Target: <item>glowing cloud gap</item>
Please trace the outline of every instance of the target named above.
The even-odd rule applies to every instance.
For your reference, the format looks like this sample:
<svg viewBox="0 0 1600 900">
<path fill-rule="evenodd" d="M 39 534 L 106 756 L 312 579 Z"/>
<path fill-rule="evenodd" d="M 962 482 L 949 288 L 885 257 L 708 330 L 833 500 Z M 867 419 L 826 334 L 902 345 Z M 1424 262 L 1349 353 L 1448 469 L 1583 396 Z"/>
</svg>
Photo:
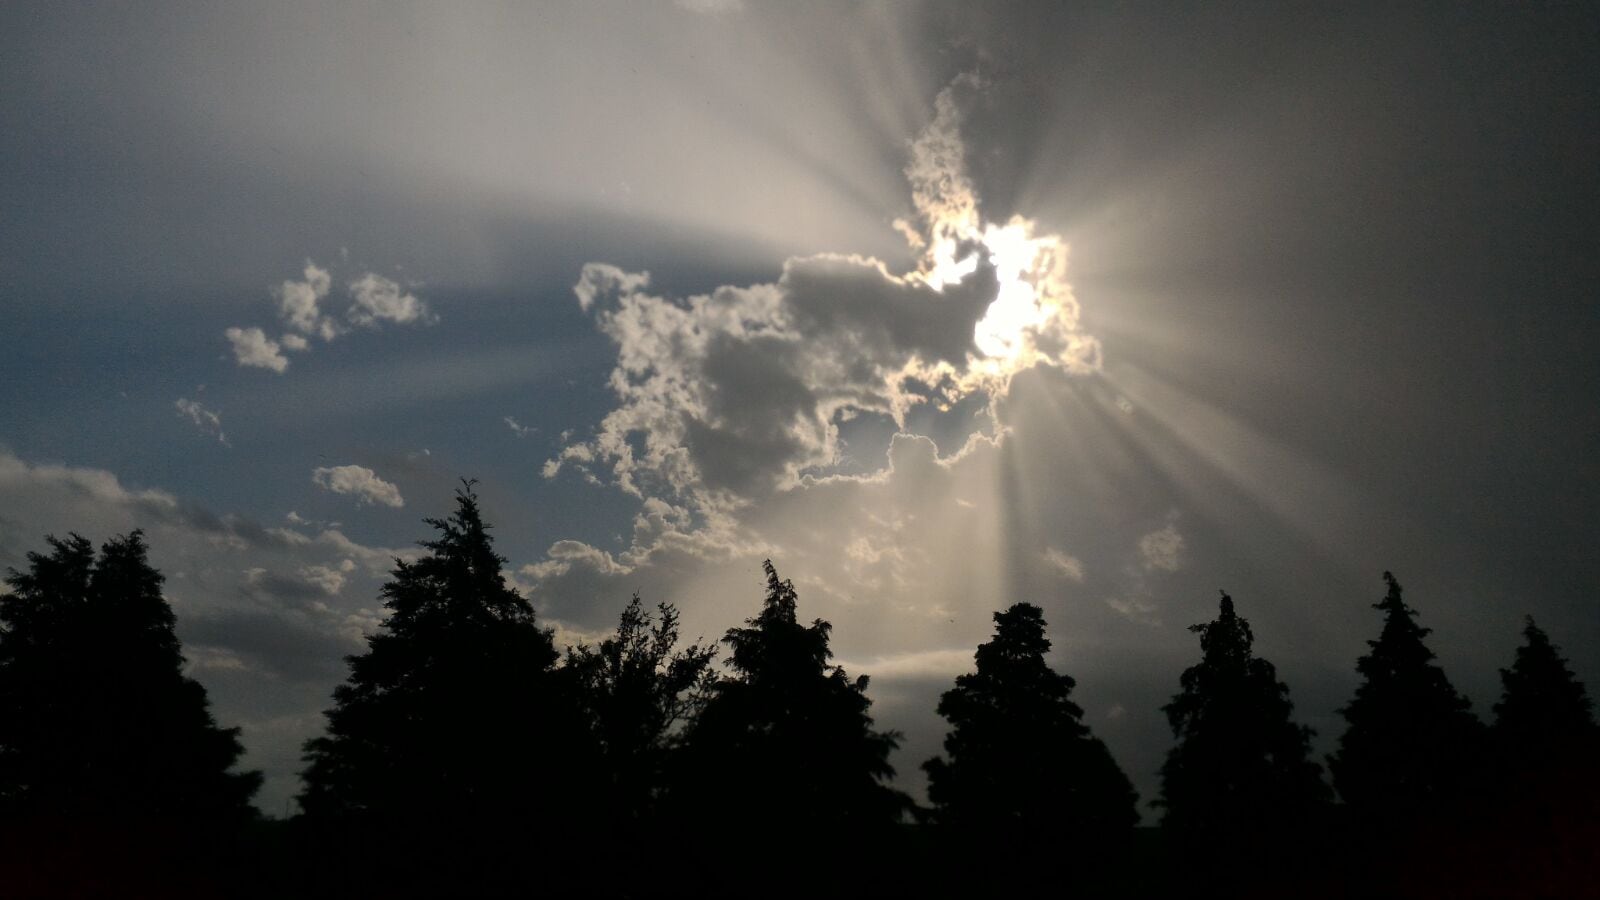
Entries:
<svg viewBox="0 0 1600 900">
<path fill-rule="evenodd" d="M 964 75 L 937 96 L 934 118 L 911 144 L 906 168 L 915 220 L 893 223 L 919 255 L 915 270 L 899 276 L 873 257 L 827 254 L 789 259 L 777 283 L 725 287 L 680 301 L 650 292 L 650 276 L 603 263 L 587 264 L 573 292 L 619 349 L 610 384 L 619 401 L 590 440 L 567 445 L 544 468 L 551 478 L 568 465 L 592 480 L 601 477 L 637 496 L 668 496 L 706 522 L 726 517 L 760 496 L 801 485 L 803 474 L 828 473 L 839 461 L 838 424 L 862 413 L 885 414 L 906 431 L 908 412 L 920 403 L 944 409 L 972 395 L 986 398 L 990 432 L 1004 431 L 994 410 L 1015 374 L 1038 365 L 1082 375 L 1100 370 L 1100 343 L 1080 330 L 1078 305 L 1066 280 L 1067 246 L 1057 234 L 1037 235 L 1034 221 L 1015 216 L 1003 224 L 985 223 L 965 163 L 959 99 L 983 85 Z"/>
</svg>

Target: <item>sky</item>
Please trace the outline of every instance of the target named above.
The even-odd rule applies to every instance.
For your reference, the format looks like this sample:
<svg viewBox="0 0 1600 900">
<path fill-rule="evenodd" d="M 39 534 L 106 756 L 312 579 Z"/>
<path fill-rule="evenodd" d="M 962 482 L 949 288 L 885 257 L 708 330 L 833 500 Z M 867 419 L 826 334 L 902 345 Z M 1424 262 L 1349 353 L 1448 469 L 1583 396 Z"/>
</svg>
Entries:
<svg viewBox="0 0 1600 900">
<path fill-rule="evenodd" d="M 1298 6 L 680 2 L 4 4 L 0 9 L 0 567 L 22 565 L 48 534 L 147 531 L 193 674 L 267 779 L 257 803 L 275 816 L 293 811 L 301 742 L 319 733 L 332 689 L 383 616 L 377 588 L 472 477 L 511 578 L 564 645 L 607 633 L 633 592 L 681 608 L 686 634 L 714 640 L 760 608 L 765 558 L 798 588 L 802 616 L 830 620 L 837 662 L 870 679 L 877 723 L 903 732 L 897 782 L 916 796 L 945 729 L 933 709 L 1005 607 L 1024 600 L 1044 608 L 1056 667 L 1078 680 L 1074 697 L 1148 802 L 1171 737 L 1161 711 L 1226 588 L 1326 753 L 1334 745 L 1390 569 L 1405 586 L 1447 674 L 1487 717 L 1530 613 L 1591 685 L 1600 679 L 1600 311 L 1600 38 L 1600 11 L 1581 5 Z"/>
</svg>

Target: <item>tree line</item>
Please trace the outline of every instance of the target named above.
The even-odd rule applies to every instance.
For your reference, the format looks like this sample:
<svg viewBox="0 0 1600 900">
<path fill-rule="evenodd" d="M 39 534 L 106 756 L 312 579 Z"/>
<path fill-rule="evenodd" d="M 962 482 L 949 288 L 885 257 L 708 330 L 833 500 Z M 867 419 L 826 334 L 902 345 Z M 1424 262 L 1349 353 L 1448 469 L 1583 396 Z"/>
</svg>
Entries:
<svg viewBox="0 0 1600 900">
<path fill-rule="evenodd" d="M 1137 829 L 1139 796 L 1072 696 L 1075 681 L 1046 662 L 1050 644 L 1041 608 L 1022 602 L 994 614 L 994 633 L 936 706 L 949 725 L 942 754 L 926 761 L 927 806 L 891 786 L 900 734 L 875 728 L 866 682 L 831 662 L 829 623 L 801 619 L 796 589 L 768 562 L 761 608 L 716 645 L 682 642 L 677 609 L 633 597 L 607 639 L 559 651 L 526 598 L 509 586 L 469 481 L 415 562 L 399 561 L 381 592 L 388 615 L 334 692 L 324 734 L 305 743 L 298 815 L 289 823 L 261 819 L 250 804 L 261 774 L 239 770 L 239 729 L 218 726 L 200 684 L 186 675 L 173 617 L 139 531 L 95 547 L 74 533 L 10 572 L 0 604 L 0 830 L 12 893 L 124 894 L 142 877 L 166 894 L 525 894 L 560 890 L 607 896 L 906 892 L 944 896 L 1051 885 L 1091 896 L 1189 892 L 1271 896 L 1566 894 L 1576 884 L 1592 890 L 1600 797 L 1594 766 L 1600 742 L 1590 697 L 1546 634 L 1529 618 L 1489 725 L 1479 720 L 1439 667 L 1398 580 L 1386 572 L 1381 631 L 1356 665 L 1362 681 L 1341 712 L 1346 727 L 1324 769 L 1272 663 L 1254 653 L 1252 628 L 1223 592 L 1216 620 L 1193 626 L 1201 653 L 1163 709 L 1175 739 L 1160 770 L 1159 828 Z"/>
</svg>

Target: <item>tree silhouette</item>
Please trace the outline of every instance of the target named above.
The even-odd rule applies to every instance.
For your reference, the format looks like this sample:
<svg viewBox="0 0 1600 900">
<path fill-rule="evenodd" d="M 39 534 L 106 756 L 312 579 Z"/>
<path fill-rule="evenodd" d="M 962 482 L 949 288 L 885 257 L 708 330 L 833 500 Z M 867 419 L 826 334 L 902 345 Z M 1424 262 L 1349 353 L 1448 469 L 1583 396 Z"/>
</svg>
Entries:
<svg viewBox="0 0 1600 900">
<path fill-rule="evenodd" d="M 1388 594 L 1373 607 L 1383 611 L 1386 617 L 1379 639 L 1368 642 L 1372 650 L 1358 660 L 1357 669 L 1364 679 L 1351 702 L 1339 711 L 1349 724 L 1329 762 L 1335 788 L 1359 822 L 1384 830 L 1409 827 L 1420 818 L 1443 815 L 1463 803 L 1479 759 L 1482 731 L 1468 700 L 1457 693 L 1423 641 L 1431 630 L 1417 625 L 1414 610 L 1403 601 L 1401 586 L 1391 573 L 1384 573 Z"/>
<path fill-rule="evenodd" d="M 942 694 L 937 710 L 952 726 L 943 743 L 948 760 L 938 756 L 922 764 L 929 777 L 928 793 L 938 822 L 976 831 L 1015 836 L 1064 830 L 1080 834 L 1124 831 L 1138 822 L 1137 794 L 1106 748 L 1082 721 L 1083 710 L 1069 699 L 1075 680 L 1050 668 L 1043 658 L 1051 647 L 1040 608 L 1020 602 L 1004 612 L 994 613 L 995 636 L 976 650 L 976 672 L 957 676 L 955 687 Z"/>
<path fill-rule="evenodd" d="M 429 829 L 490 828 L 509 819 L 529 823 L 535 814 L 562 802 L 563 791 L 577 791 L 582 761 L 588 757 L 576 743 L 585 730 L 553 674 L 557 656 L 550 634 L 538 626 L 530 603 L 505 583 L 501 569 L 505 560 L 495 552 L 470 481 L 457 494 L 457 510 L 448 520 L 426 519 L 439 536 L 419 544 L 429 552 L 415 562 L 397 560 L 392 579 L 381 588 L 389 614 L 381 631 L 368 637 L 368 652 L 349 658 L 349 680 L 335 690 L 326 735 L 306 742 L 302 810 L 314 820 L 358 819 L 362 824 L 415 822 Z"/>
<path fill-rule="evenodd" d="M 1494 730 L 1500 743 L 1532 765 L 1544 754 L 1562 754 L 1594 738 L 1596 731 L 1592 700 L 1547 636 L 1529 615 L 1523 630 L 1525 644 L 1517 649 L 1512 668 L 1499 670 L 1504 690 L 1501 700 L 1493 706 L 1496 715 Z"/>
<path fill-rule="evenodd" d="M 50 554 L 28 553 L 28 571 L 9 570 L 10 594 L 0 598 L 0 808 L 8 818 L 49 817 L 77 821 L 126 822 L 135 820 L 201 823 L 243 822 L 256 815 L 249 802 L 260 783 L 260 773 L 231 771 L 242 751 L 237 729 L 219 729 L 210 713 L 205 688 L 182 673 L 184 663 L 171 609 L 161 592 L 164 577 L 149 564 L 142 532 L 136 531 L 103 544 L 97 559 L 89 541 L 74 533 L 64 540 L 49 537 Z"/>
<path fill-rule="evenodd" d="M 723 640 L 730 648 L 733 677 L 720 680 L 688 735 L 683 778 L 676 787 L 674 801 L 679 814 L 703 820 L 718 818 L 760 831 L 855 830 L 896 823 L 909 805 L 908 797 L 882 783 L 894 775 L 887 756 L 898 744 L 899 734 L 873 730 L 864 675 L 851 682 L 842 668 L 828 664 L 830 625 L 819 619 L 807 627 L 796 620 L 796 593 L 790 580 L 780 580 L 770 560 L 765 563 L 767 594 L 762 610 L 742 628 L 731 629 Z"/>
<path fill-rule="evenodd" d="M 1181 674 L 1181 691 L 1163 708 L 1177 740 L 1161 770 L 1163 827 L 1188 842 L 1216 843 L 1246 835 L 1268 835 L 1308 823 L 1329 796 L 1318 766 L 1309 759 L 1310 729 L 1293 723 L 1287 685 L 1277 679 L 1273 664 L 1252 654 L 1253 634 L 1247 621 L 1236 614 L 1231 597 L 1222 592 L 1218 619 L 1189 628 L 1200 635 L 1202 661 Z"/>
<path fill-rule="evenodd" d="M 666 778 L 667 759 L 679 730 L 703 705 L 715 680 L 711 666 L 715 648 L 695 644 L 677 651 L 679 614 L 672 604 L 658 604 L 655 617 L 645 610 L 637 593 L 621 615 L 616 633 L 595 647 L 583 645 L 569 648 L 563 673 L 571 679 L 599 750 L 603 778 L 608 790 L 609 820 L 613 823 L 638 823 L 653 818 L 657 795 Z"/>
<path fill-rule="evenodd" d="M 1594 843 L 1600 836 L 1600 778 L 1593 767 L 1600 740 L 1593 714 L 1593 703 L 1547 635 L 1528 616 L 1523 630 L 1524 640 L 1510 669 L 1500 669 L 1503 690 L 1492 731 L 1496 766 L 1492 802 L 1486 818 L 1491 825 L 1497 882 L 1490 882 L 1507 894 L 1515 892 L 1539 896 L 1575 896 L 1593 890 L 1595 882 Z"/>
</svg>

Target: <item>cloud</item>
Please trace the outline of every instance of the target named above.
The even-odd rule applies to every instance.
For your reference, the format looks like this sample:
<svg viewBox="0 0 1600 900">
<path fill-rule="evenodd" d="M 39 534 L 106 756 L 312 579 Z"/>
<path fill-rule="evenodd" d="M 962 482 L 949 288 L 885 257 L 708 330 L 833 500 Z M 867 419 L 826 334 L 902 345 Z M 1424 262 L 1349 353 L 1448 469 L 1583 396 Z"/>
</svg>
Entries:
<svg viewBox="0 0 1600 900">
<path fill-rule="evenodd" d="M 301 281 L 287 280 L 272 291 L 277 301 L 280 316 L 289 327 L 302 334 L 318 336 L 327 341 L 336 337 L 344 330 L 336 320 L 323 314 L 318 303 L 328 295 L 331 284 L 331 274 L 308 260 Z M 305 349 L 303 338 L 295 349 Z"/>
<path fill-rule="evenodd" d="M 384 321 L 400 324 L 431 324 L 436 320 L 425 303 L 409 292 L 404 292 L 397 282 L 370 272 L 349 283 L 349 292 L 354 301 L 347 311 L 346 318 L 351 324 L 359 327 L 374 328 Z"/>
<path fill-rule="evenodd" d="M 204 434 L 214 437 L 224 446 L 231 446 L 222 429 L 220 417 L 216 412 L 206 409 L 201 403 L 180 397 L 175 403 L 175 407 L 180 417 L 186 417 Z"/>
<path fill-rule="evenodd" d="M 338 596 L 348 580 L 349 574 L 357 568 L 353 560 L 345 559 L 336 568 L 325 565 L 317 565 L 302 567 L 298 574 L 309 583 L 315 585 L 329 596 Z"/>
<path fill-rule="evenodd" d="M 1077 558 L 1050 546 L 1043 553 L 1044 560 L 1052 570 L 1062 577 L 1077 583 L 1083 583 L 1085 576 L 1083 563 Z"/>
<path fill-rule="evenodd" d="M 288 359 L 280 353 L 280 345 L 276 342 L 268 339 L 262 329 L 255 327 L 245 328 L 229 327 L 224 334 L 231 344 L 236 361 L 240 366 L 265 368 L 279 374 L 285 372 L 289 364 Z"/>
<path fill-rule="evenodd" d="M 1147 597 L 1132 594 L 1124 596 L 1106 598 L 1107 606 L 1131 621 L 1150 626 L 1160 626 L 1162 621 L 1158 613 L 1158 607 Z"/>
<path fill-rule="evenodd" d="M 280 374 L 287 370 L 288 360 L 280 351 L 309 352 L 309 336 L 331 341 L 353 328 L 377 329 L 383 321 L 398 324 L 434 324 L 437 319 L 425 302 L 388 278 L 369 272 L 349 282 L 347 288 L 352 301 L 342 321 L 324 312 L 323 303 L 330 294 L 333 278 L 329 271 L 308 260 L 300 280 L 286 280 L 271 290 L 279 316 L 289 330 L 276 341 L 269 339 L 260 327 L 232 327 L 225 331 L 239 365 L 267 368 Z"/>
<path fill-rule="evenodd" d="M 1183 536 L 1177 529 L 1175 524 L 1169 522 L 1165 527 L 1144 535 L 1139 539 L 1138 546 L 1142 566 L 1148 571 L 1176 572 L 1181 568 L 1185 542 Z"/>
<path fill-rule="evenodd" d="M 336 494 L 356 496 L 359 505 L 367 503 L 380 504 L 394 508 L 403 507 L 404 502 L 399 490 L 395 485 L 381 479 L 373 470 L 357 465 L 346 465 L 334 467 L 319 467 L 313 470 L 312 480 L 315 484 Z"/>
<path fill-rule="evenodd" d="M 947 409 L 967 397 L 1001 398 L 1015 373 L 1040 364 L 1082 374 L 1099 368 L 1099 343 L 1078 329 L 1078 307 L 1065 280 L 1066 247 L 1057 236 L 1035 236 L 1033 223 L 1018 217 L 1001 226 L 983 223 L 965 167 L 954 88 L 940 94 L 937 116 L 917 140 L 907 169 L 917 221 L 896 223 L 920 254 L 916 269 L 898 274 L 874 258 L 837 254 L 790 258 L 776 283 L 726 287 L 681 299 L 651 291 L 651 276 L 602 262 L 584 265 L 573 293 L 618 351 L 609 384 L 618 401 L 589 440 L 566 446 L 544 466 L 548 477 L 570 465 L 592 478 L 601 475 L 627 492 L 688 503 L 698 514 L 713 516 L 773 491 L 793 488 L 805 473 L 830 471 L 840 460 L 839 425 L 864 413 L 883 414 L 903 429 L 913 408 Z"/>
<path fill-rule="evenodd" d="M 518 438 L 525 438 L 538 431 L 537 427 L 521 425 L 514 417 L 508 416 L 504 416 L 503 421 Z"/>
</svg>

